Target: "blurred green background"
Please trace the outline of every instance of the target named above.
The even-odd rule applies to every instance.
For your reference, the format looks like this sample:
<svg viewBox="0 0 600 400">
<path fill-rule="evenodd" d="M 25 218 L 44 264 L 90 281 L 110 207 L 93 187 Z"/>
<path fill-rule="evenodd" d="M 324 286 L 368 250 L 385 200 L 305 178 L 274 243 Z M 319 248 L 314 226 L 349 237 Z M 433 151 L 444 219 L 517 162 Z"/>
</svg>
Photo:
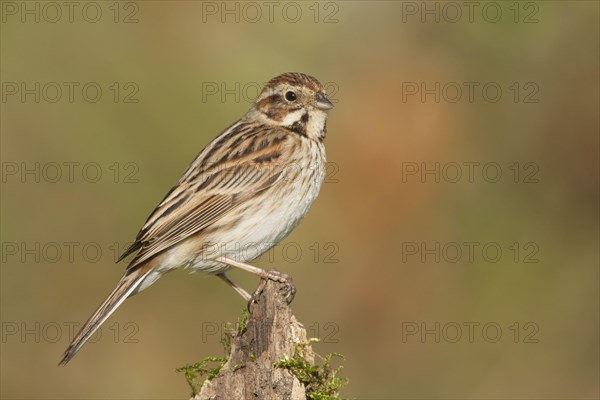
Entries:
<svg viewBox="0 0 600 400">
<path fill-rule="evenodd" d="M 247 110 L 258 86 L 284 71 L 304 71 L 326 83 L 337 107 L 329 114 L 327 148 L 330 165 L 327 181 L 306 219 L 287 240 L 256 264 L 280 269 L 294 276 L 298 292 L 292 307 L 311 335 L 324 339 L 315 349 L 322 354 L 334 351 L 346 355 L 344 373 L 351 381 L 341 394 L 357 399 L 504 398 L 599 398 L 599 257 L 598 218 L 599 2 L 476 2 L 472 10 L 462 3 L 377 1 L 269 3 L 167 1 L 74 3 L 72 16 L 64 3 L 2 1 L 1 36 L 1 148 L 2 164 L 1 227 L 1 397 L 20 399 L 155 399 L 188 398 L 189 390 L 177 367 L 223 351 L 219 339 L 220 325 L 237 319 L 244 305 L 239 296 L 215 278 L 179 271 L 166 276 L 145 292 L 126 301 L 105 324 L 98 342 L 89 344 L 64 369 L 55 366 L 69 341 L 71 325 L 84 322 L 121 276 L 125 265 L 114 265 L 115 252 L 132 240 L 148 215 L 204 145 Z M 257 279 L 237 270 L 231 276 L 250 291 Z"/>
</svg>

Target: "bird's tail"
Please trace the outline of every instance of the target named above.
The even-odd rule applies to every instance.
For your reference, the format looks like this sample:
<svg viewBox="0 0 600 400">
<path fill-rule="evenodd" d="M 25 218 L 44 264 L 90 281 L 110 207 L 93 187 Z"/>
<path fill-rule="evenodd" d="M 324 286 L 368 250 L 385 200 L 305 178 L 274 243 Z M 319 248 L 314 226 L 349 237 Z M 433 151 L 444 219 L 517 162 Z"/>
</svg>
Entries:
<svg viewBox="0 0 600 400">
<path fill-rule="evenodd" d="M 145 271 L 137 270 L 122 277 L 117 286 L 92 315 L 80 330 L 64 353 L 59 365 L 66 365 L 71 359 L 100 326 L 120 305 L 128 296 L 132 295 L 150 271 Z"/>
</svg>

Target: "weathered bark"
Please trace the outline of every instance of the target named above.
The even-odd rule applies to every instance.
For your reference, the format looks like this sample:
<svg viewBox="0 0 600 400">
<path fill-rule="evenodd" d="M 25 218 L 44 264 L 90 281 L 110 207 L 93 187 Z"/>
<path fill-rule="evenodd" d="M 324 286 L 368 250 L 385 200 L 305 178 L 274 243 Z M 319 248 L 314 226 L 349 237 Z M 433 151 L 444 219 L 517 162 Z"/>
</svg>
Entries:
<svg viewBox="0 0 600 400">
<path fill-rule="evenodd" d="M 251 307 L 246 329 L 234 337 L 232 341 L 231 353 L 227 362 L 217 377 L 205 384 L 194 399 L 210 400 L 253 399 L 306 399 L 304 387 L 293 374 L 286 369 L 273 367 L 273 364 L 286 356 L 293 357 L 297 344 L 307 342 L 306 330 L 296 319 L 285 299 L 286 285 L 269 280 L 255 303 Z M 314 362 L 314 355 L 310 348 L 306 348 L 305 357 L 310 363 Z"/>
</svg>

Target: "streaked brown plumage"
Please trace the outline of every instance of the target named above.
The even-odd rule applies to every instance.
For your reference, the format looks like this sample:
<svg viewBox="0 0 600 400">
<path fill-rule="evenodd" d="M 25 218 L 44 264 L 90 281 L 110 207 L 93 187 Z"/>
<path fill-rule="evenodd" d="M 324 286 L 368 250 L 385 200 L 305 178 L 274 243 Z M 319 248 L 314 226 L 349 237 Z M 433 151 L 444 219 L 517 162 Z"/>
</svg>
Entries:
<svg viewBox="0 0 600 400">
<path fill-rule="evenodd" d="M 234 266 L 258 274 L 261 278 L 285 280 L 281 275 L 261 270 L 245 263 L 259 256 L 287 236 L 306 213 L 318 194 L 325 172 L 325 151 L 323 141 L 325 137 L 327 111 L 334 106 L 327 98 L 323 87 L 315 78 L 299 73 L 285 73 L 269 81 L 248 112 L 205 147 L 191 164 L 177 184 L 171 189 L 149 217 L 132 244 L 119 259 L 135 254 L 124 275 L 114 290 L 88 320 L 64 354 L 59 364 L 66 364 L 94 332 L 126 298 L 145 289 L 165 273 L 177 268 L 189 268 L 216 274 L 248 300 L 250 295 L 228 278 L 224 272 Z"/>
</svg>

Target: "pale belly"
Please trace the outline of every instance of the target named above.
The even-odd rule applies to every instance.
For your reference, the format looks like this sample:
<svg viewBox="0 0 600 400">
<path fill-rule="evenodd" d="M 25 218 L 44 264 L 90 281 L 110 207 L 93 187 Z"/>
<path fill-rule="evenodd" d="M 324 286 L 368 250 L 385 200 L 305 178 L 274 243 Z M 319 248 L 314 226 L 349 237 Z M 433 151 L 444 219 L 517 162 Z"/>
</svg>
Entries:
<svg viewBox="0 0 600 400">
<path fill-rule="evenodd" d="M 276 245 L 288 235 L 299 223 L 317 197 L 325 172 L 324 161 L 321 166 L 311 174 L 311 179 L 304 183 L 299 179 L 291 185 L 285 185 L 273 191 L 269 190 L 252 206 L 244 204 L 239 207 L 243 217 L 239 219 L 234 215 L 239 215 L 236 209 L 217 223 L 222 226 L 227 226 L 229 221 L 234 219 L 238 222 L 233 226 L 216 230 L 203 236 L 201 249 L 197 240 L 189 240 L 180 244 L 169 250 L 160 269 L 162 273 L 177 268 L 183 268 L 210 273 L 219 273 L 231 269 L 228 265 L 213 260 L 219 257 L 226 257 L 241 262 L 246 262 L 256 258 Z M 242 211 L 246 206 L 250 207 L 246 211 Z"/>
</svg>

